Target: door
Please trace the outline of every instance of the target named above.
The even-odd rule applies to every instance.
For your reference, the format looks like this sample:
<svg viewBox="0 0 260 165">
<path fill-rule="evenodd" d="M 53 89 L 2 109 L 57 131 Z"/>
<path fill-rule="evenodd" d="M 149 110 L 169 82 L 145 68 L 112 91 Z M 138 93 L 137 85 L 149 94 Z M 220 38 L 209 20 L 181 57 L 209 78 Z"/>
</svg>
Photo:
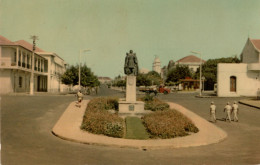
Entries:
<svg viewBox="0 0 260 165">
<path fill-rule="evenodd" d="M 235 76 L 231 76 L 230 79 L 230 92 L 236 92 L 236 77 Z"/>
</svg>

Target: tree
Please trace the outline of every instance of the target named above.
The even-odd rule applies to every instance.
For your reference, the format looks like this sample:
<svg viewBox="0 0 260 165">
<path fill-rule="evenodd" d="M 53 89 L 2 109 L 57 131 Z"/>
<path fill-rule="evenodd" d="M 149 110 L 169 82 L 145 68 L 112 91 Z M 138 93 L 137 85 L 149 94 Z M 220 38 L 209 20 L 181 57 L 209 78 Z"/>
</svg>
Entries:
<svg viewBox="0 0 260 165">
<path fill-rule="evenodd" d="M 160 75 L 160 74 L 155 71 L 151 71 L 147 73 L 147 79 L 149 79 L 151 81 L 152 85 L 160 85 L 162 83 L 162 79 Z"/>
<path fill-rule="evenodd" d="M 236 57 L 231 57 L 215 59 L 210 59 L 205 62 L 202 66 L 202 76 L 206 77 L 205 78 L 204 89 L 207 90 L 212 90 L 214 89 L 214 85 L 217 81 L 217 67 L 218 63 L 240 63 L 240 60 L 235 56 Z M 200 71 L 198 70 L 201 68 L 198 68 L 195 74 L 195 78 L 199 79 L 199 75 Z"/>
<path fill-rule="evenodd" d="M 137 76 L 136 85 L 139 86 L 149 86 L 153 83 L 152 82 L 149 78 L 148 80 L 147 74 L 140 74 L 140 72 Z"/>
<path fill-rule="evenodd" d="M 97 76 L 95 76 L 93 72 L 90 71 L 92 70 L 85 65 L 84 65 L 82 66 L 81 67 L 81 85 L 84 87 L 88 86 L 91 87 L 99 86 L 100 85 L 100 81 L 99 83 Z M 79 79 L 78 74 L 79 72 L 78 67 L 79 69 L 78 65 L 74 66 L 75 65 L 71 65 L 61 77 L 62 84 L 63 83 L 67 85 L 78 85 L 78 81 Z"/>
<path fill-rule="evenodd" d="M 181 79 L 185 79 L 187 77 L 191 77 L 191 73 L 189 68 L 188 67 L 188 66 L 179 65 L 175 65 L 177 66 L 173 68 L 168 72 L 166 82 L 178 82 L 180 78 Z"/>
</svg>

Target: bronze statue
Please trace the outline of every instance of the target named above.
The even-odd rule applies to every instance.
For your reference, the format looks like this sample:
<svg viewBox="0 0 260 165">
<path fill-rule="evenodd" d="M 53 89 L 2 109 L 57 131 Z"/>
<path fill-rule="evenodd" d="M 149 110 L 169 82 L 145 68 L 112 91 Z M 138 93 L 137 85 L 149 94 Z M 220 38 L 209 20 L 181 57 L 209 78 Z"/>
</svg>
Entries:
<svg viewBox="0 0 260 165">
<path fill-rule="evenodd" d="M 124 73 L 127 75 L 132 75 L 137 76 L 138 74 L 138 63 L 136 55 L 131 49 L 129 53 L 126 53 L 125 62 L 124 69 Z"/>
</svg>

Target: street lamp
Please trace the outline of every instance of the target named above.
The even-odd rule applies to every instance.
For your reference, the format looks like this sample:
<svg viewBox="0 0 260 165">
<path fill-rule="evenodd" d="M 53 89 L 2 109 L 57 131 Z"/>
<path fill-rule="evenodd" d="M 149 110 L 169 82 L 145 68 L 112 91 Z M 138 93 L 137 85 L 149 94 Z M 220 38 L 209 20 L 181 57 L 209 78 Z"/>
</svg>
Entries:
<svg viewBox="0 0 260 165">
<path fill-rule="evenodd" d="M 35 50 L 36 46 L 36 42 L 34 41 L 38 40 L 38 36 L 34 35 L 29 38 L 32 39 L 33 39 L 33 47 L 32 51 L 33 49 L 31 64 L 32 70 L 31 70 L 30 85 L 30 95 L 33 95 L 34 93 L 34 61 L 35 63 L 34 58 Z"/>
<path fill-rule="evenodd" d="M 79 57 L 79 82 L 78 83 L 79 87 L 79 91 L 81 88 L 81 82 L 80 84 L 81 78 L 81 53 L 84 52 L 91 51 L 88 49 L 82 49 L 84 50 L 80 50 Z"/>
<path fill-rule="evenodd" d="M 202 76 L 201 78 L 202 72 L 201 74 L 202 70 L 202 60 L 201 56 L 202 56 L 200 52 L 191 51 L 191 53 L 198 54 L 200 55 L 200 91 L 199 96 L 203 95 L 202 94 L 201 92 L 202 90 L 201 88 L 202 84 L 202 80 L 201 82 Z"/>
<path fill-rule="evenodd" d="M 205 82 L 205 78 L 206 77 L 202 76 L 203 89 L 202 91 L 204 92 L 204 90 L 205 86 L 204 88 Z"/>
</svg>

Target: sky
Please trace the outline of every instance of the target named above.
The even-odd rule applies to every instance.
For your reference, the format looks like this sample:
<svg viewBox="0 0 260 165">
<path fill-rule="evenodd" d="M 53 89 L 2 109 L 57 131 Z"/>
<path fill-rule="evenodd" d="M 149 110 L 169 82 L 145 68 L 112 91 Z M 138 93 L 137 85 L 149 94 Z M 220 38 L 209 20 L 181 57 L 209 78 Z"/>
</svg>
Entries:
<svg viewBox="0 0 260 165">
<path fill-rule="evenodd" d="M 0 34 L 12 41 L 25 40 L 32 43 L 30 35 L 37 35 L 39 38 L 36 43 L 37 46 L 47 52 L 55 52 L 69 64 L 74 65 L 79 63 L 80 50 L 84 50 L 88 49 L 91 51 L 81 52 L 81 63 L 87 64 L 97 76 L 107 76 L 113 78 L 118 75 L 124 75 L 123 70 L 125 55 L 131 49 L 136 53 L 138 60 L 139 68 L 146 68 L 152 71 L 152 66 L 155 56 L 159 57 L 162 67 L 168 64 L 169 60 L 176 61 L 184 57 L 192 54 L 191 51 L 200 52 L 204 60 L 224 57 L 239 56 L 248 38 L 256 39 L 260 39 L 260 0 L 146 0 L 0 0 Z"/>
</svg>

